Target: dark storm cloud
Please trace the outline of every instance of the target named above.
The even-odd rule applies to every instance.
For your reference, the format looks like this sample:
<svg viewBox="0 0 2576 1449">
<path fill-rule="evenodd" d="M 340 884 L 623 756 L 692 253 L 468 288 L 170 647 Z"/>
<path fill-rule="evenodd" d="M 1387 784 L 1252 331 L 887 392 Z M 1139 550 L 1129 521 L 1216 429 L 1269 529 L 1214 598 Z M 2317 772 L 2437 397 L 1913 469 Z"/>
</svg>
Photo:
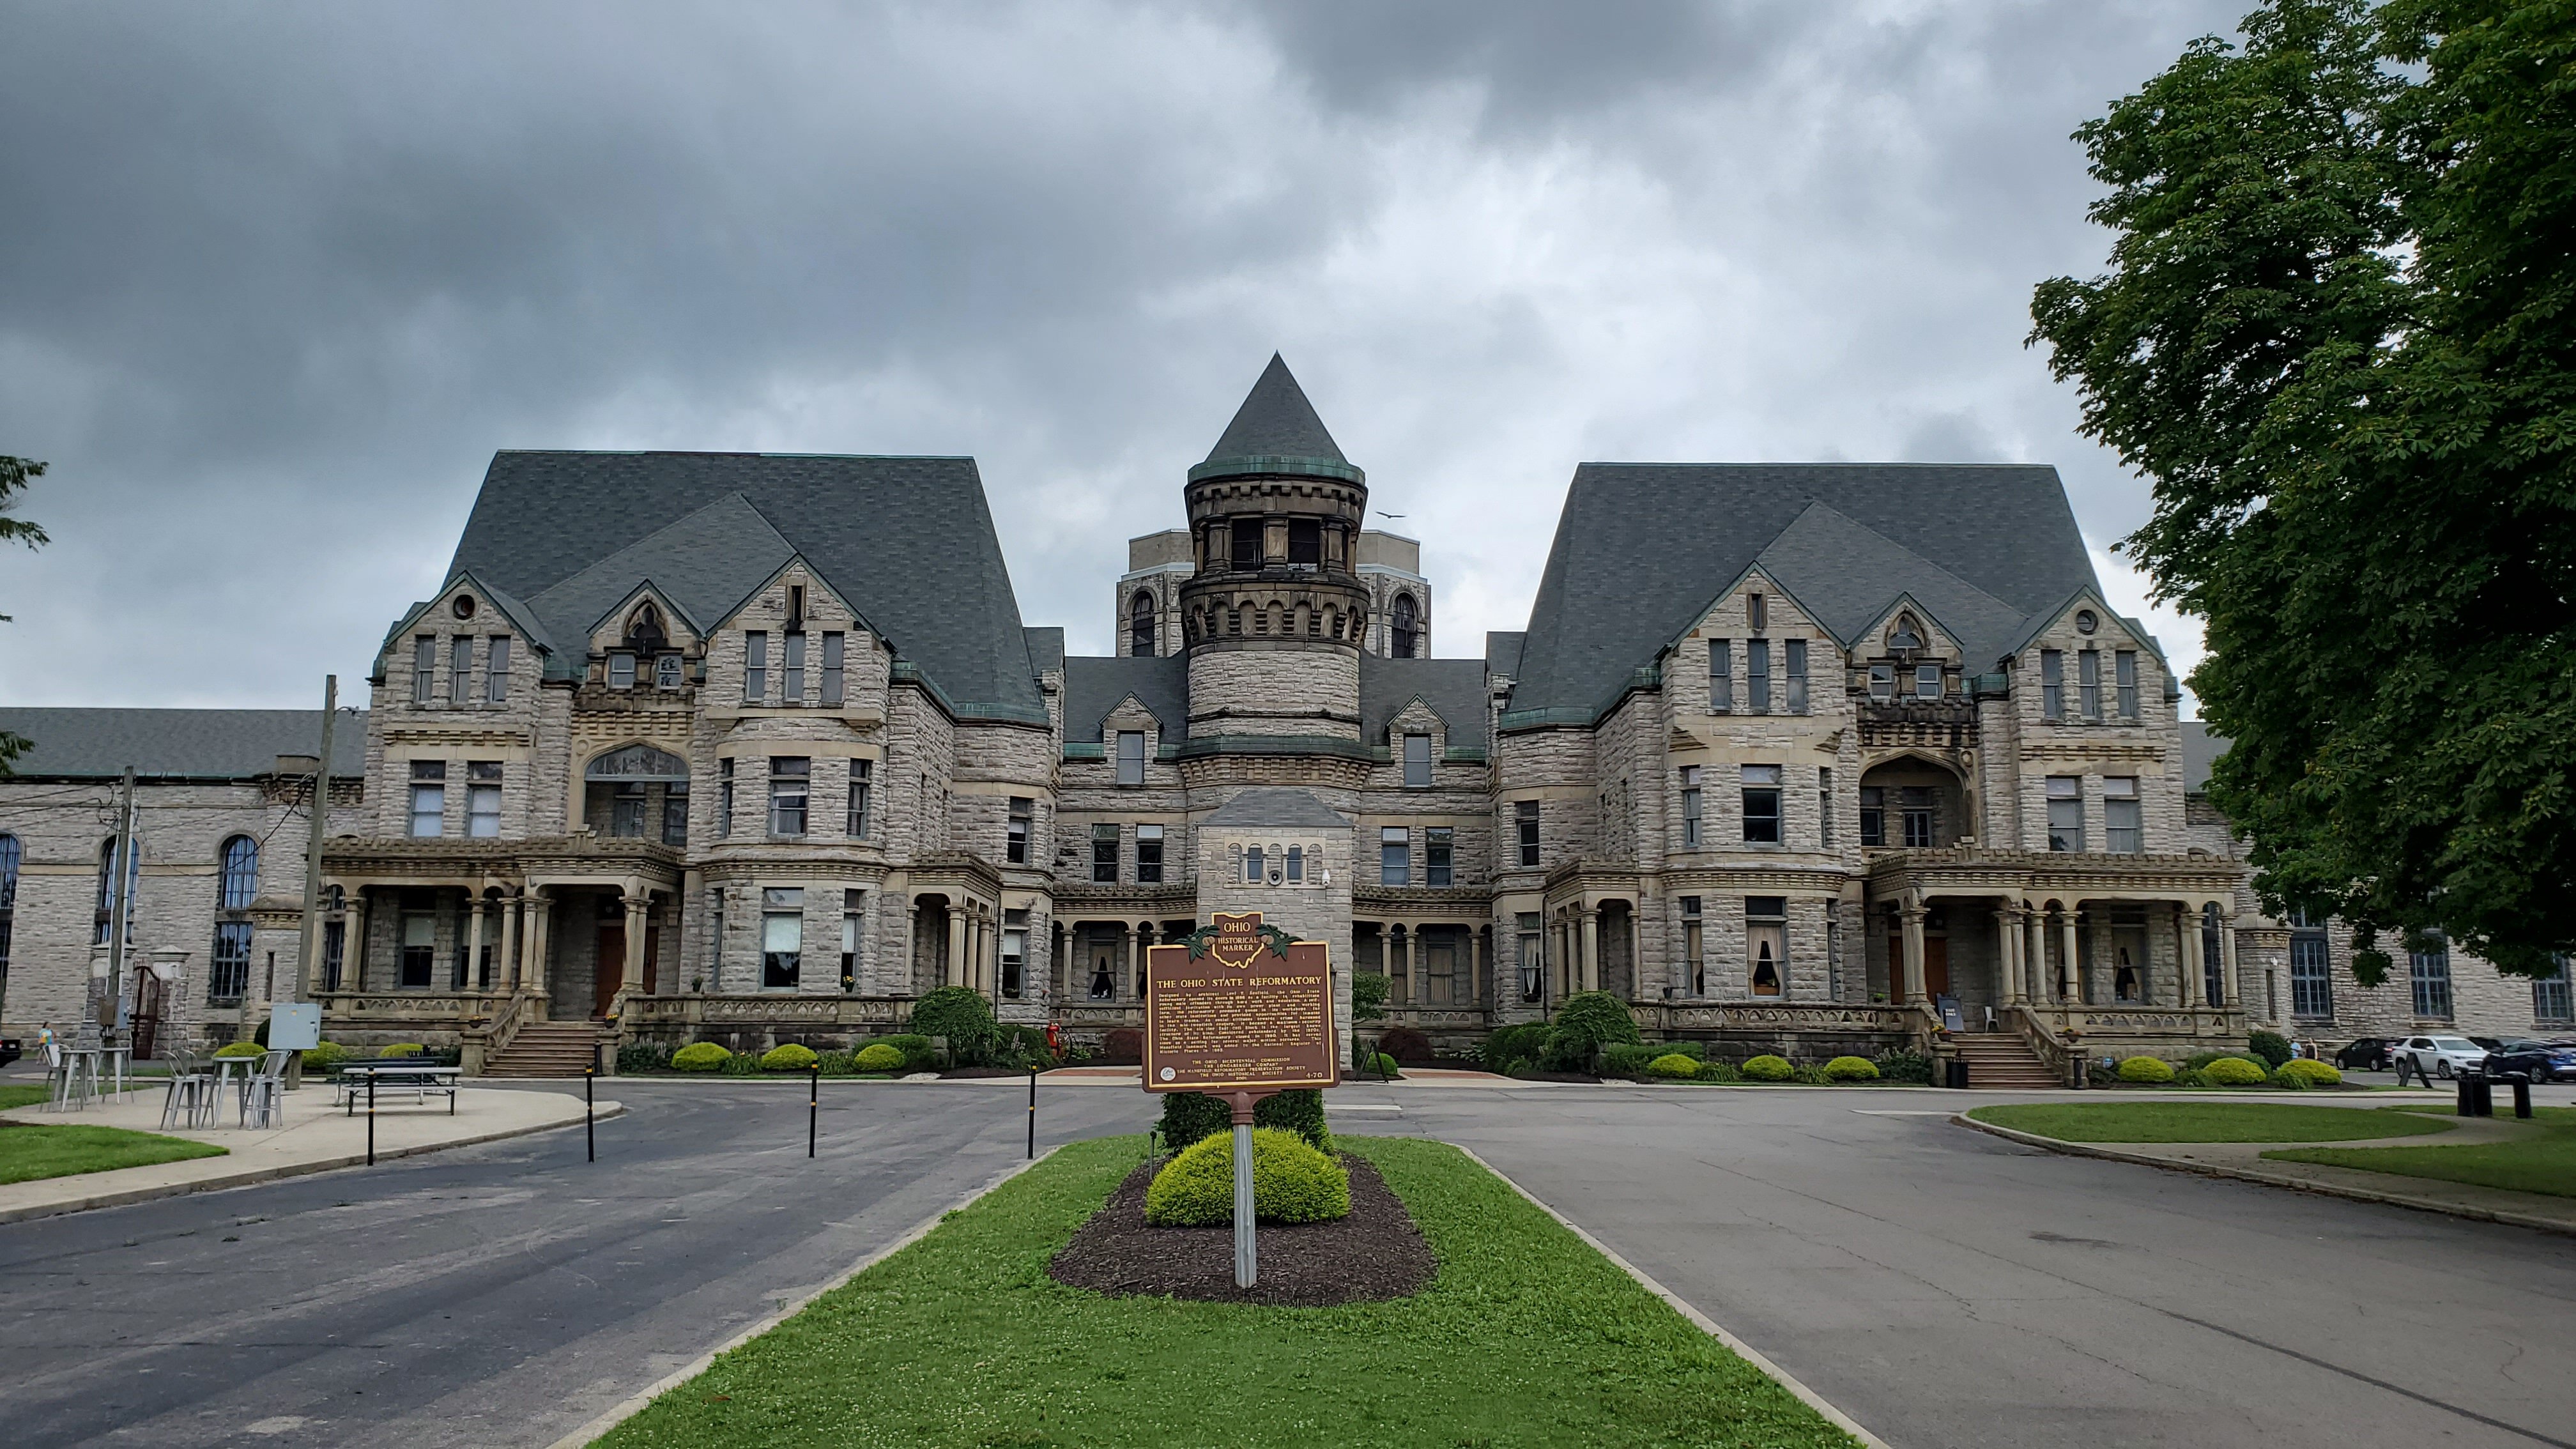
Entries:
<svg viewBox="0 0 2576 1449">
<path fill-rule="evenodd" d="M 975 453 L 994 498 L 1025 614 L 1101 649 L 1124 536 L 1177 522 L 1178 486 L 1274 346 L 1282 348 L 1400 526 L 1423 535 L 1442 600 L 1441 653 L 1472 653 L 1481 628 L 1517 626 L 1564 480 L 1582 457 L 1895 457 L 1970 448 L 2061 463 L 2097 541 L 2135 524 L 2143 497 L 2068 429 L 2073 409 L 2019 344 L 2031 281 L 2099 262 L 2069 129 L 2233 13 L 2207 6 L 1241 5 L 542 5 L 7 6 L 10 83 L 0 89 L 0 449 L 54 462 L 28 506 L 57 542 L 0 563 L 0 677 L 15 702 L 302 703 L 322 669 L 361 673 L 385 624 L 435 584 L 489 453 L 521 445 Z"/>
</svg>

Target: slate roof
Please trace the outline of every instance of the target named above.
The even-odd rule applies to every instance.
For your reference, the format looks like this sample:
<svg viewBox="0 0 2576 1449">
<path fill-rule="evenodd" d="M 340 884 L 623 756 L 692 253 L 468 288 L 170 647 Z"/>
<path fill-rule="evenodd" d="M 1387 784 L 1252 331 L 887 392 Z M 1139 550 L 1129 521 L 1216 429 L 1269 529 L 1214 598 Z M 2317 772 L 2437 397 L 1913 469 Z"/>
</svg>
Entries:
<svg viewBox="0 0 2576 1449">
<path fill-rule="evenodd" d="M 117 778 L 129 764 L 144 778 L 241 780 L 274 772 L 277 755 L 311 754 L 320 744 L 321 710 L 0 707 L 0 730 L 28 737 L 35 745 L 11 767 L 23 778 Z M 366 719 L 364 711 L 344 711 L 334 733 L 333 777 L 362 777 L 365 771 Z"/>
<path fill-rule="evenodd" d="M 573 652 L 593 622 L 647 578 L 710 627 L 790 556 L 799 554 L 962 713 L 1044 719 L 1015 598 L 975 462 L 970 458 L 651 452 L 503 451 L 495 454 L 447 574 L 465 570 L 524 601 L 557 635 L 557 648 Z"/>
<path fill-rule="evenodd" d="M 1489 631 L 1486 636 L 1485 659 L 1488 669 L 1492 674 L 1506 678 L 1516 677 L 1521 663 L 1527 635 L 1520 631 Z"/>
<path fill-rule="evenodd" d="M 1051 670 L 1061 670 L 1065 661 L 1064 628 L 1054 626 L 1023 628 L 1023 636 L 1029 655 L 1030 667 L 1033 674 L 1042 674 Z"/>
<path fill-rule="evenodd" d="M 1131 693 L 1156 717 L 1164 743 L 1177 745 L 1187 734 L 1187 657 L 1177 656 L 1070 657 L 1064 660 L 1063 739 L 1067 744 L 1102 742 L 1102 720 Z"/>
<path fill-rule="evenodd" d="M 1351 822 L 1306 790 L 1293 787 L 1252 787 L 1242 790 L 1204 820 L 1201 827 L 1300 830 L 1350 829 Z"/>
<path fill-rule="evenodd" d="M 1362 743 L 1372 747 L 1387 746 L 1389 722 L 1418 696 L 1446 723 L 1448 747 L 1485 749 L 1488 745 L 1488 715 L 1485 661 L 1464 659 L 1391 659 L 1363 653 L 1360 662 L 1360 704 Z"/>
<path fill-rule="evenodd" d="M 2030 618 L 2097 582 L 2057 474 L 2049 465 L 1847 464 L 1586 464 L 1575 473 L 1534 605 L 1510 709 L 1593 712 L 1611 705 L 1634 671 L 1649 664 L 1757 560 L 1830 630 L 1862 629 L 1902 593 L 1911 593 L 1968 647 L 1971 669 L 1990 666 Z"/>
<path fill-rule="evenodd" d="M 1207 461 L 1256 457 L 1314 458 L 1347 465 L 1347 461 L 1279 354 L 1275 353 L 1209 455 Z"/>
<path fill-rule="evenodd" d="M 2185 790 L 2191 794 L 2205 794 L 2215 760 L 2226 753 L 2230 742 L 2226 738 L 2212 735 L 2203 721 L 2189 720 L 2180 722 Z"/>
</svg>

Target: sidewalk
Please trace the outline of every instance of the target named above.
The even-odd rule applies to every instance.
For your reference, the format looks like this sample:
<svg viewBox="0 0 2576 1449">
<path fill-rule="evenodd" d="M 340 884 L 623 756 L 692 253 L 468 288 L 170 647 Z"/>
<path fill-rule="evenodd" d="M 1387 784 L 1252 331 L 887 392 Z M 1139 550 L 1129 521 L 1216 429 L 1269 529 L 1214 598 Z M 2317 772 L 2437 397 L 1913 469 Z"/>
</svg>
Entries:
<svg viewBox="0 0 2576 1449">
<path fill-rule="evenodd" d="M 2051 1151 L 2178 1170 L 2572 1235 L 2576 1235 L 2576 1198 L 2565 1198 L 2320 1164 L 2263 1160 L 2261 1153 L 2282 1148 L 2309 1146 L 2343 1148 L 2472 1145 L 2505 1139 L 2510 1129 L 2493 1119 L 2460 1119 L 2455 1130 L 2441 1134 L 2321 1143 L 2088 1143 L 2067 1141 L 1974 1120 L 1963 1113 L 1950 1117 L 1955 1124 Z"/>
<path fill-rule="evenodd" d="M 330 1087 L 315 1081 L 286 1096 L 285 1126 L 266 1132 L 225 1129 L 160 1133 L 164 1089 L 157 1083 L 124 1101 L 99 1103 L 83 1111 L 54 1113 L 40 1104 L 0 1113 L 10 1120 L 45 1125 L 82 1124 L 150 1132 L 226 1147 L 229 1155 L 0 1185 L 0 1223 L 222 1188 L 365 1163 L 368 1119 L 332 1109 Z M 582 1123 L 585 1108 L 580 1095 L 544 1091 L 466 1088 L 458 1093 L 452 1117 L 443 1098 L 382 1108 L 375 1117 L 376 1158 L 384 1160 Z M 595 1106 L 602 1120 L 622 1112 L 619 1102 L 603 1101 Z"/>
</svg>

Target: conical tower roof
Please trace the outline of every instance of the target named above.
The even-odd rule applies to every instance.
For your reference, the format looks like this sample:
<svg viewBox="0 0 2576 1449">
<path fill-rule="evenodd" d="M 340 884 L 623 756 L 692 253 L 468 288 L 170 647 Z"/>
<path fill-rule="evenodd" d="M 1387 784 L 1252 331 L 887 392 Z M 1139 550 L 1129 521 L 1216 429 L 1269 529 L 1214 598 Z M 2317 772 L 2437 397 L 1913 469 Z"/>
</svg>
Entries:
<svg viewBox="0 0 2576 1449">
<path fill-rule="evenodd" d="M 1207 461 L 1259 458 L 1309 459 L 1350 466 L 1281 356 L 1275 353 L 1209 455 Z"/>
</svg>

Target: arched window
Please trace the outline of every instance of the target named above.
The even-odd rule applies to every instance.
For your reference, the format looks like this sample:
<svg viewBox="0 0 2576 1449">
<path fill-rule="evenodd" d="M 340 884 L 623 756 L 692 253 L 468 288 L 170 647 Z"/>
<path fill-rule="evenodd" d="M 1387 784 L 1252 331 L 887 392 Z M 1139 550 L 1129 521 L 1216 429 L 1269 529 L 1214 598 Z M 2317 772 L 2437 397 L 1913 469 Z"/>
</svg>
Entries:
<svg viewBox="0 0 2576 1449">
<path fill-rule="evenodd" d="M 1130 611 L 1131 654 L 1138 657 L 1150 657 L 1156 653 L 1156 610 L 1154 597 L 1150 592 L 1140 591 L 1133 598 Z"/>
<path fill-rule="evenodd" d="M 637 609 L 628 622 L 626 643 L 640 654 L 650 656 L 664 649 L 667 637 L 656 606 L 647 600 Z"/>
<path fill-rule="evenodd" d="M 1891 652 L 1908 653 L 1921 650 L 1925 645 L 1917 622 L 1909 612 L 1899 616 L 1895 629 L 1888 641 Z"/>
<path fill-rule="evenodd" d="M 1396 658 L 1409 659 L 1415 657 L 1417 636 L 1415 604 L 1409 594 L 1399 594 L 1393 604 L 1391 630 L 1391 655 Z"/>
<path fill-rule="evenodd" d="M 97 884 L 95 920 L 93 944 L 109 944 L 111 935 L 115 900 L 113 881 L 116 840 L 111 837 L 101 846 Z M 139 868 L 139 845 L 129 856 L 125 892 L 125 905 L 130 919 L 134 906 Z"/>
<path fill-rule="evenodd" d="M 223 911 L 247 910 L 257 893 L 258 844 L 248 836 L 235 836 L 226 841 L 222 849 L 218 907 Z"/>
<path fill-rule="evenodd" d="M 0 981 L 5 981 L 10 958 L 15 896 L 21 856 L 20 841 L 13 835 L 0 833 Z"/>
</svg>

